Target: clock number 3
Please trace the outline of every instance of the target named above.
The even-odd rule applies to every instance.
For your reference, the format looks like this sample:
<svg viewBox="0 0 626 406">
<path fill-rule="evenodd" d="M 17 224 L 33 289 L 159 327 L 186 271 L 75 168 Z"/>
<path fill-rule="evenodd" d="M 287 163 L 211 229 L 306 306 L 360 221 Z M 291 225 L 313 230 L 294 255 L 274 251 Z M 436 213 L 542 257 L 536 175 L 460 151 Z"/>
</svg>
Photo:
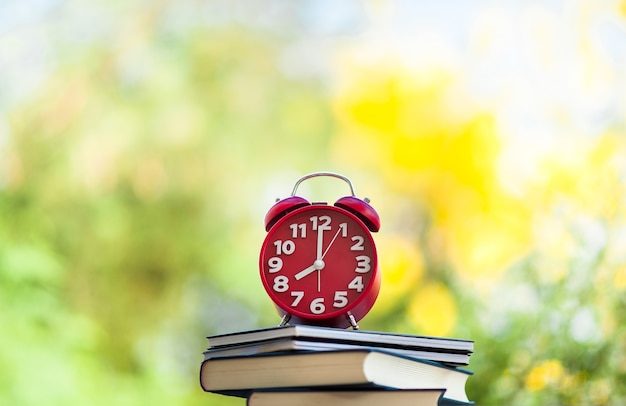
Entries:
<svg viewBox="0 0 626 406">
<path fill-rule="evenodd" d="M 360 255 L 356 257 L 357 263 L 357 267 L 355 268 L 355 272 L 360 273 L 366 273 L 370 271 L 371 269 L 370 261 L 370 257 L 364 255 Z"/>
</svg>

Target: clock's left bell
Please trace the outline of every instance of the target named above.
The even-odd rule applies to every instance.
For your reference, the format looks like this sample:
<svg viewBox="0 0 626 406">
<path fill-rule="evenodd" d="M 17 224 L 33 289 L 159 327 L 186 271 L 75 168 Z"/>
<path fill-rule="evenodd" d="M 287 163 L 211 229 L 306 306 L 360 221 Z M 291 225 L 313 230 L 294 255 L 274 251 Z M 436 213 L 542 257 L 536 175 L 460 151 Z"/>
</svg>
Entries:
<svg viewBox="0 0 626 406">
<path fill-rule="evenodd" d="M 265 228 L 268 232 L 272 226 L 281 218 L 286 214 L 292 211 L 302 207 L 310 205 L 309 201 L 301 197 L 297 196 L 290 196 L 275 203 L 268 211 L 265 216 Z"/>
</svg>

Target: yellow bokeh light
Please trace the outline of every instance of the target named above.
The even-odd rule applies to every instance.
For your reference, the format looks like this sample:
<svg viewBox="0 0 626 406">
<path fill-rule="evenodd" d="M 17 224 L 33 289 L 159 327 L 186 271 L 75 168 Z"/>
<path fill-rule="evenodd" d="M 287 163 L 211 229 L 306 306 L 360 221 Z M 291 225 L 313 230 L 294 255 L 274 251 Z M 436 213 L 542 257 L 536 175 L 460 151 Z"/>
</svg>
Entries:
<svg viewBox="0 0 626 406">
<path fill-rule="evenodd" d="M 618 9 L 619 13 L 622 17 L 626 19 L 626 0 L 620 0 L 618 3 Z"/>
<path fill-rule="evenodd" d="M 456 213 L 457 220 L 448 222 L 447 227 L 448 238 L 452 246 L 455 264 L 461 275 L 471 279 L 491 279 L 500 275 L 513 260 L 521 257 L 526 253 L 531 242 L 529 223 L 530 214 L 522 207 L 513 203 L 503 202 L 502 206 L 496 207 L 487 211 L 468 211 L 464 216 L 461 209 Z"/>
<path fill-rule="evenodd" d="M 457 320 L 457 307 L 454 298 L 449 290 L 443 284 L 435 282 L 430 282 L 417 289 L 411 301 L 407 312 L 408 322 L 421 334 L 437 336 L 447 336 L 452 332 Z"/>
<path fill-rule="evenodd" d="M 626 289 L 626 265 L 622 265 L 620 268 L 615 271 L 614 283 L 612 284 L 616 287 L 615 288 L 621 291 Z"/>
<path fill-rule="evenodd" d="M 565 375 L 565 371 L 560 361 L 556 360 L 549 360 L 543 362 L 532 368 L 525 378 L 525 386 L 527 390 L 535 392 L 542 390 L 549 386 L 554 386 L 563 379 Z"/>
<path fill-rule="evenodd" d="M 433 220 L 433 225 L 443 238 L 445 254 L 451 258 L 457 270 L 471 281 L 477 278 L 492 280 L 514 261 L 527 253 L 531 243 L 531 213 L 520 200 L 506 193 L 498 181 L 496 167 L 501 147 L 501 141 L 495 130 L 494 118 L 486 113 L 476 113 L 472 116 L 458 114 L 450 104 L 452 81 L 444 71 L 411 73 L 398 66 L 383 65 L 374 70 L 363 68 L 352 74 L 335 102 L 337 116 L 342 125 L 342 131 L 335 145 L 338 156 L 353 156 L 353 164 L 372 167 L 380 171 L 392 190 L 396 190 L 426 204 Z M 367 155 L 351 154 L 357 147 Z"/>
<path fill-rule="evenodd" d="M 377 301 L 376 311 L 386 311 L 398 304 L 399 298 L 406 294 L 417 286 L 423 275 L 423 260 L 421 254 L 416 245 L 403 238 L 396 236 L 385 236 L 381 235 L 377 242 L 382 280 L 381 292 Z"/>
<path fill-rule="evenodd" d="M 602 138 L 588 142 L 572 142 L 569 148 L 560 150 L 559 153 L 546 158 L 540 163 L 540 169 L 543 175 L 536 186 L 535 192 L 529 195 L 541 200 L 534 201 L 533 205 L 548 207 L 566 198 L 579 212 L 609 218 L 613 218 L 621 208 L 621 197 L 623 190 L 623 182 L 621 173 L 624 163 L 623 158 L 626 151 L 626 143 L 616 134 L 605 134 Z"/>
</svg>

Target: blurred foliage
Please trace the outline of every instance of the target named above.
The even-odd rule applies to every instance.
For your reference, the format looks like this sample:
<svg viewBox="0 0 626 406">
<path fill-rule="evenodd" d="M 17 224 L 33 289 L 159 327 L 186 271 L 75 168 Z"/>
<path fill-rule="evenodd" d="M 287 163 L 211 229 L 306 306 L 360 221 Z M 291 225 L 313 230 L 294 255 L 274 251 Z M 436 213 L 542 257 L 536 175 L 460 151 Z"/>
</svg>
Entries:
<svg viewBox="0 0 626 406">
<path fill-rule="evenodd" d="M 263 235 L 262 218 L 275 197 L 286 197 L 298 176 L 318 170 L 333 170 L 351 177 L 358 191 L 366 190 L 384 223 L 377 238 L 383 273 L 383 288 L 376 306 L 360 325 L 367 329 L 471 338 L 477 343 L 470 367 L 475 373 L 468 383 L 469 397 L 479 404 L 622 404 L 626 399 L 626 295 L 626 194 L 626 150 L 622 114 L 599 133 L 572 138 L 536 162 L 536 172 L 511 188 L 499 170 L 507 143 L 495 111 L 477 107 L 459 86 L 460 74 L 442 66 L 416 69 L 390 57 L 367 62 L 347 51 L 334 62 L 332 79 L 308 72 L 297 51 L 307 33 L 303 8 L 265 1 L 246 8 L 222 2 L 164 1 L 148 6 L 138 3 L 83 3 L 78 12 L 61 2 L 42 26 L 56 60 L 37 88 L 2 112 L 8 128 L 0 146 L 0 326 L 0 403 L 20 405 L 115 404 L 236 405 L 240 400 L 201 392 L 197 377 L 206 335 L 276 324 L 278 318 L 260 284 L 256 261 Z M 335 195 L 334 186 L 315 185 L 301 192 Z M 20 42 L 7 35 L 0 46 Z"/>
<path fill-rule="evenodd" d="M 273 174 L 273 163 L 304 171 L 319 164 L 332 121 L 315 81 L 292 81 L 275 70 L 278 43 L 263 32 L 248 31 L 242 27 L 199 27 L 175 34 L 166 29 L 166 8 L 149 15 L 121 16 L 119 33 L 68 54 L 39 92 L 9 113 L 10 137 L 3 150 L 2 187 L 0 191 L 0 266 L 2 309 L 2 325 L 8 328 L 2 339 L 0 393 L 3 404 L 196 404 L 207 403 L 197 383 L 199 358 L 208 334 L 275 320 L 276 316 L 258 284 L 255 246 L 260 246 L 262 213 L 271 201 L 259 200 L 264 181 Z"/>
</svg>

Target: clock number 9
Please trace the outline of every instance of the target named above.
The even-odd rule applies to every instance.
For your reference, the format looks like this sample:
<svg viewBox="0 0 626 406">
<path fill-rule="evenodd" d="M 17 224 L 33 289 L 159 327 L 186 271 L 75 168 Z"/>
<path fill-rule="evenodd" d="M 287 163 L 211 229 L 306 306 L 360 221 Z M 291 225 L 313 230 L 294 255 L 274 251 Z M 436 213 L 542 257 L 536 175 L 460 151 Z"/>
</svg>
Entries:
<svg viewBox="0 0 626 406">
<path fill-rule="evenodd" d="M 364 255 L 360 255 L 356 257 L 357 263 L 357 267 L 355 268 L 355 272 L 360 273 L 366 273 L 370 271 L 371 269 L 370 262 L 370 258 Z"/>
<path fill-rule="evenodd" d="M 283 262 L 281 258 L 277 257 L 273 257 L 268 260 L 269 272 L 270 273 L 274 273 L 278 272 L 282 269 L 283 265 Z"/>
</svg>

